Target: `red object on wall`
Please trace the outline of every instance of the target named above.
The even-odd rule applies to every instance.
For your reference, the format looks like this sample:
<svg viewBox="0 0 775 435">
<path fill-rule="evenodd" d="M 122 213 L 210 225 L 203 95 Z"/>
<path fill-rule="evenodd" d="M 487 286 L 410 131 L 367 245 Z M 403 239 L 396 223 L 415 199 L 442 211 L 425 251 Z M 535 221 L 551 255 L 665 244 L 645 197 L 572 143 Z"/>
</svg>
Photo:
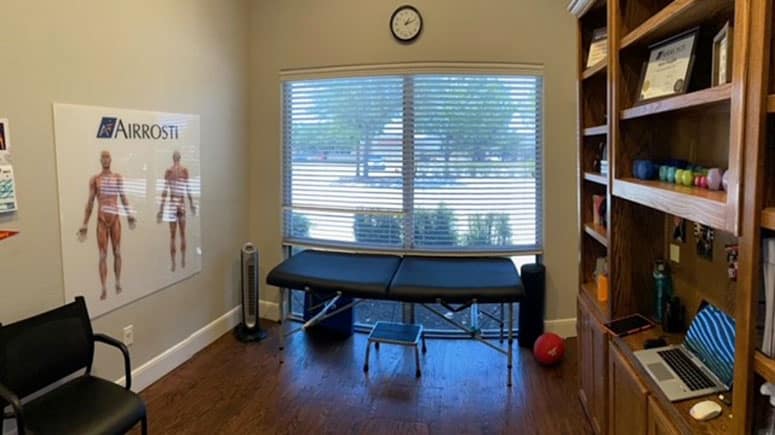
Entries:
<svg viewBox="0 0 775 435">
<path fill-rule="evenodd" d="M 0 240 L 4 240 L 5 239 L 13 236 L 19 233 L 18 231 L 8 230 L 0 230 Z"/>
<path fill-rule="evenodd" d="M 534 344 L 533 349 L 534 356 L 540 364 L 548 366 L 556 364 L 563 359 L 565 351 L 565 343 L 564 339 L 553 333 L 545 333 L 538 338 Z"/>
</svg>

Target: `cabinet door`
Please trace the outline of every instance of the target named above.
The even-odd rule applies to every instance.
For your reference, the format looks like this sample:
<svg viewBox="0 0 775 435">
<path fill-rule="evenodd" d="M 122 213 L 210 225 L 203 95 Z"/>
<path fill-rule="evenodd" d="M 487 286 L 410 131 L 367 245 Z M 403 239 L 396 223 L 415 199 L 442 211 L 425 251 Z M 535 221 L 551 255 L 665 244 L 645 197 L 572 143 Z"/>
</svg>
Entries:
<svg viewBox="0 0 775 435">
<path fill-rule="evenodd" d="M 657 401 L 657 400 L 650 396 L 648 400 L 648 435 L 681 435 L 677 428 L 673 425 Z"/>
<path fill-rule="evenodd" d="M 593 363 L 591 372 L 593 379 L 593 386 L 591 402 L 591 412 L 593 416 L 593 426 L 598 425 L 594 428 L 600 433 L 606 433 L 608 384 L 608 337 L 606 331 L 596 318 L 591 316 L 590 329 L 592 340 L 591 346 Z"/>
<path fill-rule="evenodd" d="M 633 369 L 615 346 L 610 343 L 609 350 L 609 405 L 609 433 L 633 435 L 647 433 L 647 390 L 635 373 Z"/>
<path fill-rule="evenodd" d="M 595 433 L 600 434 L 605 433 L 607 384 L 607 337 L 604 329 L 590 312 L 586 302 L 579 297 L 577 318 L 579 363 L 580 396 L 586 413 L 590 420 L 591 425 Z"/>
<path fill-rule="evenodd" d="M 579 394 L 583 405 L 589 417 L 593 416 L 591 403 L 593 396 L 594 387 L 592 374 L 593 360 L 592 337 L 590 327 L 590 316 L 586 306 L 581 298 L 579 298 L 577 323 L 578 327 L 578 343 L 579 363 L 578 363 L 580 390 Z"/>
</svg>

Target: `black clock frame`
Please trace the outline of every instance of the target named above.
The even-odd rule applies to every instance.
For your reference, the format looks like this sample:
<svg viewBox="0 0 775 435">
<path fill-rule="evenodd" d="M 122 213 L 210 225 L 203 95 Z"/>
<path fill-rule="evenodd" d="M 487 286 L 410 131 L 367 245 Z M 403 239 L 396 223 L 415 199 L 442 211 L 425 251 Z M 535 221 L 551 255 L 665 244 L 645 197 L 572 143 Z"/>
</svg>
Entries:
<svg viewBox="0 0 775 435">
<path fill-rule="evenodd" d="M 401 43 L 406 44 L 410 43 L 414 41 L 422 34 L 424 26 L 424 20 L 422 15 L 416 7 L 407 4 L 398 7 L 393 13 L 390 18 L 389 22 L 389 26 L 391 33 L 396 40 Z M 412 37 L 408 39 L 402 39 L 397 36 L 393 28 L 393 22 L 397 14 L 402 11 L 407 9 L 411 10 L 416 13 L 420 20 L 420 28 L 417 34 Z"/>
</svg>

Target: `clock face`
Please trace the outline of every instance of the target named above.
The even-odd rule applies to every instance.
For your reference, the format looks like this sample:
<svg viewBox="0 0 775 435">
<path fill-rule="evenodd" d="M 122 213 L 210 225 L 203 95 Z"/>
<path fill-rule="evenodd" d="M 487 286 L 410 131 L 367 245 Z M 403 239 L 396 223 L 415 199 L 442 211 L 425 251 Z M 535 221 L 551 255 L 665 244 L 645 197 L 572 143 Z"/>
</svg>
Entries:
<svg viewBox="0 0 775 435">
<path fill-rule="evenodd" d="M 395 38 L 404 42 L 410 41 L 416 38 L 420 33 L 422 29 L 422 18 L 419 12 L 414 7 L 408 6 L 400 7 L 394 12 L 390 23 L 392 32 Z"/>
</svg>

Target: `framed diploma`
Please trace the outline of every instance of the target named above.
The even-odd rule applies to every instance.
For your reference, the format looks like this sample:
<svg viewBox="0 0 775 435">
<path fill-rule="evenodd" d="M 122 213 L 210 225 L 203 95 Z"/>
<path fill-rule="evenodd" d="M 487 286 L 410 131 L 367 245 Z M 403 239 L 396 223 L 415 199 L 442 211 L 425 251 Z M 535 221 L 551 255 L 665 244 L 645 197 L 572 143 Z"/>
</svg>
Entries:
<svg viewBox="0 0 775 435">
<path fill-rule="evenodd" d="M 732 64 L 732 28 L 728 21 L 714 38 L 713 42 L 712 63 L 712 86 L 715 86 L 731 82 Z"/>
<path fill-rule="evenodd" d="M 639 90 L 638 102 L 679 94 L 686 93 L 693 65 L 698 36 L 699 28 L 693 29 L 651 46 L 649 58 L 642 71 Z"/>
<path fill-rule="evenodd" d="M 587 69 L 605 60 L 607 56 L 607 28 L 596 28 L 593 32 L 586 64 Z"/>
</svg>

